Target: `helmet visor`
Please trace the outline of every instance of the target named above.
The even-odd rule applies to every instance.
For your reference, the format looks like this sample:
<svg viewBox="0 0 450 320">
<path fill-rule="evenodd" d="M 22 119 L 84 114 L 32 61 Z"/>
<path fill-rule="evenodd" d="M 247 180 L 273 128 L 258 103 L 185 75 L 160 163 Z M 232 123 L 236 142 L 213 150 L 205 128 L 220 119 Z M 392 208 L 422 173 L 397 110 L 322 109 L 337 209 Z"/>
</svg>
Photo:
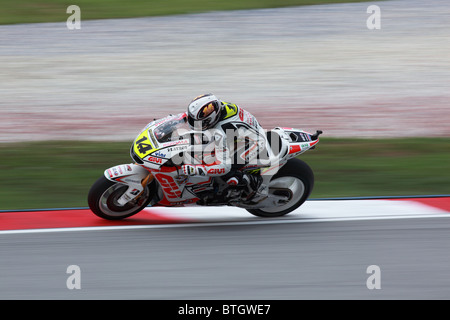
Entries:
<svg viewBox="0 0 450 320">
<path fill-rule="evenodd" d="M 215 101 L 214 101 L 207 104 L 201 108 L 198 114 L 198 119 L 203 119 L 211 115 L 214 111 L 218 111 L 218 103 Z"/>
</svg>

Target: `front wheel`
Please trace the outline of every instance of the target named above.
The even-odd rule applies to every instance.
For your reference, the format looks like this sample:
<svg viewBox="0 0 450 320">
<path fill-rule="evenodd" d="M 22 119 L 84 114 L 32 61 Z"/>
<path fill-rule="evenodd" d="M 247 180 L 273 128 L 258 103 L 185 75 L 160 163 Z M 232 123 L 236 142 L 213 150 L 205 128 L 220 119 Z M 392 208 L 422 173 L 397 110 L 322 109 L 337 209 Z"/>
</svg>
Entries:
<svg viewBox="0 0 450 320">
<path fill-rule="evenodd" d="M 284 203 L 275 207 L 271 207 L 255 209 L 247 209 L 247 211 L 256 216 L 263 217 L 279 217 L 287 214 L 298 208 L 304 203 L 311 193 L 314 185 L 314 175 L 312 169 L 303 161 L 294 157 L 284 165 L 271 180 L 269 184 L 269 194 L 280 195 L 286 195 L 289 199 Z"/>
<path fill-rule="evenodd" d="M 127 190 L 128 186 L 108 180 L 106 177 L 102 176 L 92 185 L 88 195 L 88 203 L 91 210 L 95 215 L 108 220 L 120 220 L 131 216 L 139 212 L 147 206 L 151 200 L 151 192 L 149 186 L 146 187 L 140 197 L 134 200 L 133 200 L 122 206 L 117 203 L 117 201 L 123 193 Z"/>
</svg>

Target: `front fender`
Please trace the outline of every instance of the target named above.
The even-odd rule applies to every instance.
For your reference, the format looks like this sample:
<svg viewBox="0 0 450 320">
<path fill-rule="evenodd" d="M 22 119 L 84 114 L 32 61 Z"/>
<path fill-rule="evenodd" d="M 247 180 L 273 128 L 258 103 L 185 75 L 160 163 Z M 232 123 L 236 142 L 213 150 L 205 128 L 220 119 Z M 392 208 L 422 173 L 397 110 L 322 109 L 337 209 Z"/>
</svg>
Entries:
<svg viewBox="0 0 450 320">
<path fill-rule="evenodd" d="M 109 180 L 126 184 L 140 184 L 142 179 L 146 178 L 150 173 L 146 169 L 138 165 L 131 163 L 133 164 L 125 164 L 119 165 L 106 169 L 104 172 L 105 177 Z"/>
<path fill-rule="evenodd" d="M 127 190 L 118 200 L 118 204 L 124 205 L 131 200 L 137 198 L 142 192 L 146 186 L 151 180 L 150 178 L 152 177 L 150 172 L 144 168 L 136 164 L 121 164 L 123 165 L 118 165 L 105 170 L 104 174 L 107 179 L 111 181 L 123 184 L 128 186 Z"/>
</svg>

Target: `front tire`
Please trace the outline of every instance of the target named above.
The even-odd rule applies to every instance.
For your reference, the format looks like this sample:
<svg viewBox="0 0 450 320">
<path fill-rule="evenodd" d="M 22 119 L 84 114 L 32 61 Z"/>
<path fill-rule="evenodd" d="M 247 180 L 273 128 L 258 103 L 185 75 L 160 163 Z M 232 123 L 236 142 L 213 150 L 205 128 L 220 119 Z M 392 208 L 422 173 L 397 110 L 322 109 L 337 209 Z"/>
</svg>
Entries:
<svg viewBox="0 0 450 320">
<path fill-rule="evenodd" d="M 88 194 L 88 203 L 92 212 L 99 217 L 109 220 L 120 220 L 131 216 L 139 212 L 149 204 L 152 198 L 152 193 L 149 186 L 145 188 L 141 196 L 137 199 L 129 202 L 123 206 L 121 206 L 117 203 L 117 199 L 129 188 L 126 185 L 108 180 L 106 177 L 102 176 L 93 184 Z"/>
<path fill-rule="evenodd" d="M 293 158 L 288 161 L 277 173 L 271 180 L 269 184 L 269 193 L 282 193 L 284 192 L 290 197 L 287 203 L 280 206 L 255 209 L 247 209 L 247 211 L 256 216 L 263 217 L 278 217 L 283 216 L 293 211 L 302 205 L 307 199 L 311 193 L 314 185 L 314 175 L 312 170 L 307 163 L 297 158 Z"/>
</svg>

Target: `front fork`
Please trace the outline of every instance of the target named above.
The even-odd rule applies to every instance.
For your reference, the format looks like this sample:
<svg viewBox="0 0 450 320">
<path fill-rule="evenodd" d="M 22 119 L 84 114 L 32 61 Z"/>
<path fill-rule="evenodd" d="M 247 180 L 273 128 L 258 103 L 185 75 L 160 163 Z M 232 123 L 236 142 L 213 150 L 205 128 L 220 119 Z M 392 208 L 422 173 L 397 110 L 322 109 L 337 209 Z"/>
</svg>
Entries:
<svg viewBox="0 0 450 320">
<path fill-rule="evenodd" d="M 105 170 L 104 174 L 107 179 L 114 182 L 123 184 L 129 187 L 127 189 L 117 200 L 117 204 L 122 206 L 132 200 L 139 198 L 142 194 L 145 188 L 154 178 L 152 174 L 147 170 L 141 166 L 134 164 L 121 164 L 123 165 L 118 165 Z"/>
</svg>

